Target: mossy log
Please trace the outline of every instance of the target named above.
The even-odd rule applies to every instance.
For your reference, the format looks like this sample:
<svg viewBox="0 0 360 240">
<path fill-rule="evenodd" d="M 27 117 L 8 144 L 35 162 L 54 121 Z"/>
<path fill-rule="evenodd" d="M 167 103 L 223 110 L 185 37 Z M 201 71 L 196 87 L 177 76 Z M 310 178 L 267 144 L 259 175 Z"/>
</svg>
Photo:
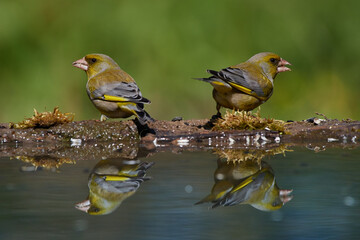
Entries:
<svg viewBox="0 0 360 240">
<path fill-rule="evenodd" d="M 30 163 L 34 166 L 39 166 L 52 169 L 58 169 L 61 164 L 84 160 L 111 158 L 133 159 L 150 155 L 157 152 L 170 151 L 177 153 L 184 151 L 246 151 L 262 151 L 266 153 L 273 151 L 285 152 L 286 150 L 295 146 L 303 146 L 314 151 L 322 151 L 328 148 L 336 147 L 345 148 L 358 148 L 360 121 L 348 121 L 328 120 L 315 123 L 310 121 L 292 122 L 286 124 L 286 134 L 269 130 L 210 130 L 203 127 L 210 121 L 204 118 L 204 120 L 170 121 L 157 121 L 149 124 L 150 133 L 143 133 L 144 129 L 139 129 L 133 120 L 113 121 L 102 122 L 93 120 L 73 122 L 56 125 L 48 128 L 36 128 L 18 129 L 10 128 L 8 124 L 0 124 L 0 157 L 9 157 Z"/>
<path fill-rule="evenodd" d="M 204 128 L 209 120 L 205 120 L 157 121 L 148 124 L 151 133 L 146 134 L 143 129 L 139 129 L 133 120 L 113 121 L 102 122 L 95 120 L 79 121 L 56 125 L 48 128 L 36 128 L 18 129 L 10 128 L 8 124 L 0 124 L 0 144 L 11 143 L 21 144 L 36 143 L 68 143 L 73 145 L 93 142 L 119 142 L 129 144 L 153 144 L 155 147 L 163 145 L 173 144 L 182 146 L 195 145 L 205 145 L 209 146 L 224 145 L 234 146 L 239 145 L 254 146 L 271 143 L 301 143 L 322 142 L 355 143 L 359 140 L 360 130 L 360 121 L 352 121 L 325 120 L 318 123 L 306 121 L 294 122 L 290 122 L 285 125 L 285 134 L 275 131 L 265 129 L 259 130 L 213 130 Z M 139 132 L 145 136 L 139 138 Z"/>
</svg>

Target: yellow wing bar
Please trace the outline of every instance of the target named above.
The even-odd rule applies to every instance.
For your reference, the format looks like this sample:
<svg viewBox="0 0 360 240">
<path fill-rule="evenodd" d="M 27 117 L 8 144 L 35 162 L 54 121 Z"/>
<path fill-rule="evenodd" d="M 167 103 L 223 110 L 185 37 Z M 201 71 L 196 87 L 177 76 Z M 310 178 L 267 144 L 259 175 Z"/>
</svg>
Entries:
<svg viewBox="0 0 360 240">
<path fill-rule="evenodd" d="M 109 95 L 105 95 L 104 94 L 103 99 L 107 101 L 120 102 L 128 102 L 129 100 L 129 99 L 122 97 L 113 96 Z"/>
<path fill-rule="evenodd" d="M 237 89 L 245 93 L 250 95 L 252 94 L 252 90 L 240 85 L 236 84 L 232 82 L 228 82 L 232 87 Z"/>
<path fill-rule="evenodd" d="M 253 180 L 252 176 L 251 176 L 246 179 L 239 185 L 230 192 L 232 193 L 238 190 L 243 188 L 252 182 Z"/>
<path fill-rule="evenodd" d="M 216 81 L 212 81 L 211 84 L 213 84 L 221 86 L 225 86 L 225 84 L 221 82 Z"/>
<path fill-rule="evenodd" d="M 269 170 L 268 168 L 263 168 L 263 169 L 255 174 L 256 175 L 250 176 L 244 180 L 241 184 L 234 188 L 231 192 L 232 193 L 242 188 L 243 188 L 249 184 L 254 181 L 254 179 L 258 177 L 260 174 Z"/>
<path fill-rule="evenodd" d="M 129 177 L 120 176 L 112 175 L 106 175 L 105 177 L 104 175 L 104 180 L 107 181 L 124 181 L 129 180 Z"/>
<path fill-rule="evenodd" d="M 223 196 L 229 192 L 228 188 L 227 190 L 221 192 L 216 195 L 215 199 L 219 199 L 223 197 Z"/>
</svg>

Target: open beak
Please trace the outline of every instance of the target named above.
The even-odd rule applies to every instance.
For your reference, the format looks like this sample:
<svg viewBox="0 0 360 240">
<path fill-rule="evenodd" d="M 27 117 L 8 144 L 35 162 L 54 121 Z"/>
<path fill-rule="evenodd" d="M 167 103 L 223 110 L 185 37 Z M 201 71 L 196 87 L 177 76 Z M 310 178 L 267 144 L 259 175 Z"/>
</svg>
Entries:
<svg viewBox="0 0 360 240">
<path fill-rule="evenodd" d="M 281 58 L 278 64 L 277 70 L 278 74 L 280 72 L 290 71 L 292 70 L 284 65 L 292 65 L 289 62 L 284 59 Z"/>
<path fill-rule="evenodd" d="M 284 203 L 282 204 L 285 204 L 290 201 L 291 201 L 293 197 L 293 196 L 289 194 L 291 194 L 293 190 L 292 189 L 290 190 L 280 190 L 280 193 L 279 193 L 281 201 Z"/>
<path fill-rule="evenodd" d="M 91 204 L 90 201 L 91 200 L 86 199 L 88 200 L 85 200 L 76 204 L 75 207 L 76 208 L 79 210 L 83 211 L 84 212 L 88 212 L 89 209 Z"/>
<path fill-rule="evenodd" d="M 89 66 L 85 59 L 85 57 L 82 58 L 72 63 L 73 66 L 81 69 L 85 71 L 87 71 Z"/>
</svg>

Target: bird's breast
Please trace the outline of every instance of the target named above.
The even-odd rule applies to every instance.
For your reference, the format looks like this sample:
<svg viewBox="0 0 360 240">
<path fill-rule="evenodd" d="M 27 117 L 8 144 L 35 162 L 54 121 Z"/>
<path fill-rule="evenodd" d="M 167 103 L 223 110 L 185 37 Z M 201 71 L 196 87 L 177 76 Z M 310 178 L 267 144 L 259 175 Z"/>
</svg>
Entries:
<svg viewBox="0 0 360 240">
<path fill-rule="evenodd" d="M 263 103 L 263 101 L 253 96 L 249 95 L 236 91 L 234 91 L 230 93 L 225 93 L 217 92 L 214 88 L 213 95 L 215 101 L 223 107 L 231 109 L 250 111 L 257 107 L 261 104 Z"/>
</svg>

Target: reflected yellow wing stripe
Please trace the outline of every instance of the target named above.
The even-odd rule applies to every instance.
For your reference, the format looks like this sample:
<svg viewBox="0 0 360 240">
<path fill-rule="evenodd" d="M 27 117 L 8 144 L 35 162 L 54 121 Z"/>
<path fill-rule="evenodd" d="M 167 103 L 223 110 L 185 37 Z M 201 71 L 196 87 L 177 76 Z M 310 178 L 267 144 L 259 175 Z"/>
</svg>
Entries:
<svg viewBox="0 0 360 240">
<path fill-rule="evenodd" d="M 253 180 L 252 176 L 246 179 L 239 185 L 230 192 L 232 193 L 246 186 L 252 182 Z"/>
<path fill-rule="evenodd" d="M 229 190 L 224 190 L 226 191 L 223 191 L 217 194 L 215 198 L 215 199 L 219 199 L 223 196 L 229 192 Z"/>
<path fill-rule="evenodd" d="M 253 182 L 254 179 L 259 175 L 264 172 L 270 170 L 267 168 L 263 168 L 263 169 L 252 176 L 251 176 L 246 179 L 239 185 L 230 192 L 232 193 L 246 186 L 252 182 Z"/>
<path fill-rule="evenodd" d="M 106 175 L 105 177 L 104 175 L 104 180 L 109 181 L 124 181 L 129 180 L 129 177 L 120 176 L 112 175 Z"/>
</svg>

